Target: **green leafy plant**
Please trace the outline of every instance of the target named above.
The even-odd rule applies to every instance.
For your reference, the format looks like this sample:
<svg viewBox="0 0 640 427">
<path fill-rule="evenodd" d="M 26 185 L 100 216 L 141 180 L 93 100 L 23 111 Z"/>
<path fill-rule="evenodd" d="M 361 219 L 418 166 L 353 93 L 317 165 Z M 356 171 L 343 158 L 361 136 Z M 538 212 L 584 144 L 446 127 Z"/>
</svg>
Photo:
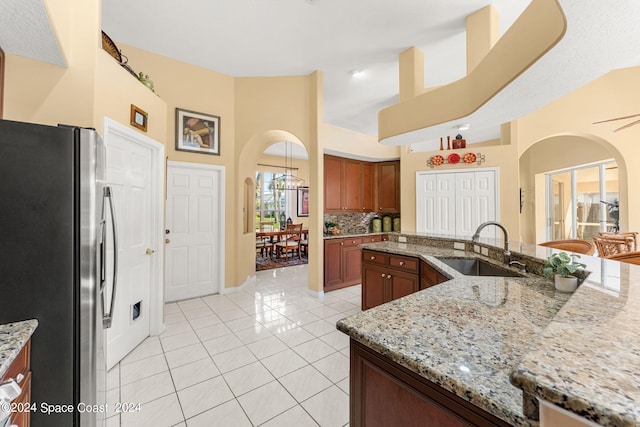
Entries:
<svg viewBox="0 0 640 427">
<path fill-rule="evenodd" d="M 580 255 L 574 255 L 570 256 L 565 252 L 558 253 L 555 253 L 548 257 L 547 262 L 543 270 L 545 277 L 551 277 L 555 274 L 559 274 L 563 277 L 568 277 L 572 275 L 582 268 L 586 267 L 586 264 L 574 262 L 573 257 L 580 258 Z"/>
<path fill-rule="evenodd" d="M 326 222 L 325 223 L 325 227 L 328 229 L 340 226 L 337 223 L 329 221 L 328 221 Z"/>
</svg>

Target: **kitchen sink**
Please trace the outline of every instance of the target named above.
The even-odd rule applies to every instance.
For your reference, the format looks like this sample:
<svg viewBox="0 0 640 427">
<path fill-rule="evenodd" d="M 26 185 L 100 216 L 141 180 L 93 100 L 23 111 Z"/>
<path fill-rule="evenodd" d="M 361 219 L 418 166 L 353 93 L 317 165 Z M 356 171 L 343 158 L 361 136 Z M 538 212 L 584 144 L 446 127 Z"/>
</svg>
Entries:
<svg viewBox="0 0 640 427">
<path fill-rule="evenodd" d="M 494 264 L 479 259 L 459 258 L 438 258 L 439 260 L 455 270 L 465 275 L 472 276 L 486 276 L 509 277 L 524 277 L 523 275 L 505 268 L 502 268 Z"/>
</svg>

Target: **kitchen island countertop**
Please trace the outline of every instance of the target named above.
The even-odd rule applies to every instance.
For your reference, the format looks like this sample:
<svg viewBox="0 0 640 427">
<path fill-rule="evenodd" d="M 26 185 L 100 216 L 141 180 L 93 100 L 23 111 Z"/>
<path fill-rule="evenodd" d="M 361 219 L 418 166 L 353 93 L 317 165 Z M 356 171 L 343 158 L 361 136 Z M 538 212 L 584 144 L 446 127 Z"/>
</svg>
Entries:
<svg viewBox="0 0 640 427">
<path fill-rule="evenodd" d="M 4 375 L 11 364 L 30 338 L 38 325 L 38 321 L 34 319 L 0 325 L 0 378 Z"/>
<path fill-rule="evenodd" d="M 452 280 L 341 320 L 337 327 L 355 340 L 513 425 L 538 425 L 524 414 L 522 388 L 528 397 L 538 397 L 606 426 L 640 426 L 640 375 L 636 369 L 640 364 L 640 346 L 637 339 L 640 321 L 640 292 L 633 292 L 629 284 L 640 281 L 640 267 L 587 256 L 581 258 L 591 273 L 575 293 L 566 294 L 555 291 L 552 283 L 539 276 L 528 274 L 522 278 L 482 277 L 464 276 L 439 261 L 438 257 L 482 257 L 472 252 L 448 248 L 444 238 L 437 247 L 393 242 L 367 243 L 363 248 L 419 257 L 438 269 Z M 519 245 L 523 259 L 543 259 L 552 251 L 548 248 Z"/>
</svg>

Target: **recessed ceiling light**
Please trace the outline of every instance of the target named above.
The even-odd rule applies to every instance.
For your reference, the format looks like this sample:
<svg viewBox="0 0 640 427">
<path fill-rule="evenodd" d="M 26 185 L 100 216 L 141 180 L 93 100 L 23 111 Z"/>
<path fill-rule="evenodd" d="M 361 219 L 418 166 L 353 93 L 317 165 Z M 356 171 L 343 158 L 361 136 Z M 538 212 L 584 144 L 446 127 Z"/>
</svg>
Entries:
<svg viewBox="0 0 640 427">
<path fill-rule="evenodd" d="M 364 71 L 362 70 L 354 70 L 350 71 L 351 78 L 360 78 L 364 76 Z"/>
<path fill-rule="evenodd" d="M 466 123 L 468 124 L 460 124 L 455 126 L 455 128 L 459 131 L 465 131 L 469 129 L 470 128 L 470 124 Z"/>
</svg>

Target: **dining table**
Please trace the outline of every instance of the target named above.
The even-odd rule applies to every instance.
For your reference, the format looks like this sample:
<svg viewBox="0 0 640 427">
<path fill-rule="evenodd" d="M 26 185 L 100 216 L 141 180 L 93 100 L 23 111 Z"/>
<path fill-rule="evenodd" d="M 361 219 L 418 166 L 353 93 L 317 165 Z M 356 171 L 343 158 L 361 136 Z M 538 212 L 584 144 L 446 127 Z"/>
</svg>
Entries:
<svg viewBox="0 0 640 427">
<path fill-rule="evenodd" d="M 263 230 L 261 231 L 256 231 L 256 236 L 258 239 L 262 237 L 270 239 L 268 243 L 275 244 L 286 239 L 287 234 L 287 230 Z M 303 240 L 308 239 L 308 228 L 304 229 L 303 227 L 301 239 Z"/>
</svg>

